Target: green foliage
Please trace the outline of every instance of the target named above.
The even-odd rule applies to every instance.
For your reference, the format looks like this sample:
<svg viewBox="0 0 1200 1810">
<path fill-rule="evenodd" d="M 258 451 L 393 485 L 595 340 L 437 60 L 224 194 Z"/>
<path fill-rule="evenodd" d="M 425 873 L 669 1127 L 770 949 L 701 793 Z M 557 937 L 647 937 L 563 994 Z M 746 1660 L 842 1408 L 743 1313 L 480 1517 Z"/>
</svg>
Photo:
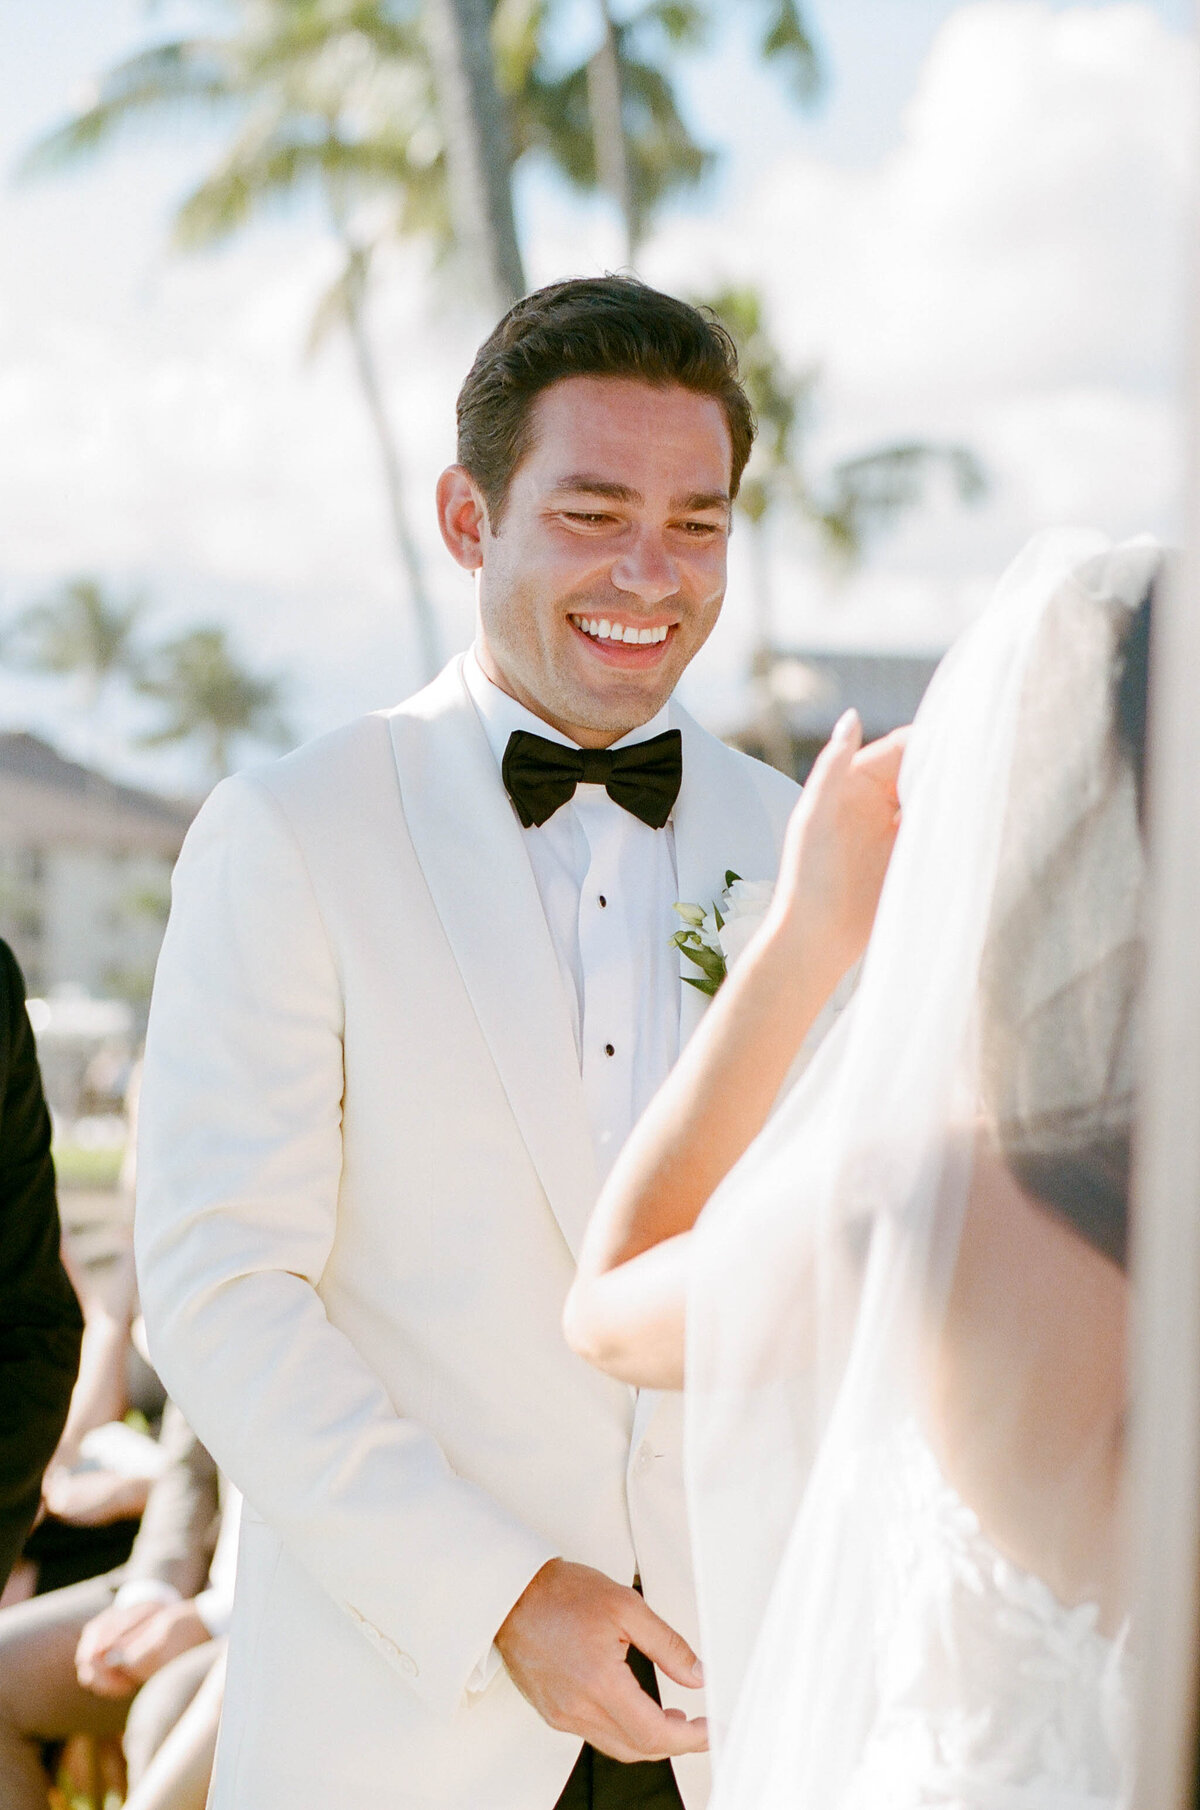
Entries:
<svg viewBox="0 0 1200 1810">
<path fill-rule="evenodd" d="M 429 677 L 438 667 L 436 623 L 403 505 L 400 466 L 364 315 L 370 259 L 381 241 L 396 234 L 420 233 L 444 254 L 451 242 L 443 137 L 417 0 L 233 0 L 232 6 L 212 0 L 213 15 L 231 25 L 225 33 L 155 44 L 102 75 L 83 107 L 33 147 L 22 166 L 26 174 L 58 168 L 103 146 L 118 130 L 198 108 L 229 115 L 234 135 L 213 169 L 179 205 L 173 224 L 177 246 L 192 250 L 220 242 L 269 211 L 316 196 L 343 248 L 345 269 L 319 308 L 309 341 L 313 346 L 335 319 L 349 331 L 358 375 L 380 451 L 394 535 Z"/>
<path fill-rule="evenodd" d="M 234 746 L 244 738 L 281 746 L 292 738 L 281 715 L 282 681 L 251 674 L 235 657 L 224 628 L 203 625 L 165 643 L 143 650 L 134 637 L 148 610 L 141 596 L 119 603 L 110 598 L 98 578 L 83 576 L 69 580 L 55 594 L 23 611 L 0 635 L 0 657 L 7 663 L 68 678 L 81 677 L 93 699 L 101 689 L 120 682 L 164 708 L 164 722 L 141 740 L 150 747 L 191 740 L 199 743 L 216 778 L 226 773 Z M 153 916 L 165 916 L 167 900 L 145 890 L 129 907 Z"/>
<path fill-rule="evenodd" d="M 850 558 L 856 557 L 872 534 L 885 530 L 896 518 L 922 501 L 929 477 L 940 469 L 949 479 L 960 500 L 971 504 L 986 493 L 986 477 L 979 458 L 967 447 L 957 444 L 907 442 L 884 446 L 834 465 L 818 503 L 818 523 L 831 547 Z"/>
<path fill-rule="evenodd" d="M 103 74 L 84 107 L 36 144 L 21 166 L 27 175 L 58 168 L 105 145 L 118 131 L 192 109 L 228 115 L 238 126 L 232 141 L 216 167 L 179 206 L 175 227 L 178 244 L 190 249 L 226 238 L 262 213 L 316 193 L 339 224 L 359 202 L 384 199 L 396 230 L 425 232 L 443 247 L 449 240 L 442 147 L 432 83 L 415 2 L 399 9 L 380 0 L 242 0 L 228 34 L 155 44 Z"/>
<path fill-rule="evenodd" d="M 765 15 L 760 47 L 764 60 L 780 62 L 787 74 L 796 97 L 802 101 L 809 101 L 819 89 L 821 78 L 820 64 L 815 42 L 804 21 L 803 13 L 793 0 L 766 0 L 759 10 Z"/>
<path fill-rule="evenodd" d="M 97 1147 L 57 1142 L 52 1149 L 57 1184 L 60 1188 L 90 1189 L 106 1191 L 116 1187 L 120 1174 L 124 1151 L 119 1147 Z"/>
<path fill-rule="evenodd" d="M 202 625 L 161 646 L 148 661 L 138 682 L 138 691 L 163 707 L 162 725 L 142 738 L 143 745 L 152 747 L 194 741 L 203 749 L 211 776 L 218 780 L 230 770 L 234 747 L 245 739 L 283 746 L 292 736 L 281 714 L 281 686 L 278 680 L 256 677 L 240 665 L 231 648 L 225 628 Z"/>
<path fill-rule="evenodd" d="M 713 153 L 696 141 L 681 114 L 666 53 L 701 36 L 701 7 L 652 2 L 612 25 L 620 81 L 620 121 L 629 176 L 630 234 L 636 244 L 654 211 L 673 193 L 697 184 L 714 164 Z M 519 55 L 511 47 L 517 40 L 502 37 L 497 72 L 509 100 L 517 153 L 539 151 L 579 190 L 590 193 L 604 185 L 597 157 L 597 137 L 613 124 L 596 118 L 588 62 L 558 71 L 550 63 L 543 47 L 555 9 L 544 2 L 535 8 L 527 2 Z M 497 11 L 498 24 L 507 25 L 503 0 Z"/>
<path fill-rule="evenodd" d="M 986 492 L 986 476 L 977 455 L 961 444 L 912 440 L 876 447 L 840 462 L 825 474 L 811 474 L 805 460 L 804 438 L 810 425 L 817 380 L 815 369 L 793 372 L 768 331 L 761 296 L 751 287 L 729 287 L 701 301 L 726 327 L 738 347 L 740 373 L 760 426 L 757 441 L 737 499 L 737 508 L 753 525 L 761 524 L 774 509 L 790 511 L 816 531 L 827 552 L 845 561 L 857 560 L 871 539 L 924 499 L 931 479 L 941 472 L 963 502 L 975 502 Z"/>
<path fill-rule="evenodd" d="M 673 195 L 696 186 L 715 167 L 716 152 L 695 137 L 681 110 L 676 81 L 680 53 L 705 45 L 721 13 L 715 0 L 644 0 L 644 4 L 622 8 L 619 17 L 602 8 L 610 23 L 619 72 L 620 120 L 629 184 L 627 225 L 633 249 L 658 208 Z M 498 79 L 509 100 L 517 152 L 540 151 L 576 188 L 589 193 L 604 185 L 597 155 L 597 138 L 615 128 L 615 120 L 598 119 L 586 62 L 563 69 L 554 66 L 549 48 L 560 7 L 551 0 L 496 0 L 492 27 Z M 761 15 L 759 50 L 765 60 L 779 65 L 797 99 L 808 102 L 820 86 L 820 69 L 815 47 L 795 0 L 743 0 L 746 9 Z"/>
<path fill-rule="evenodd" d="M 0 648 L 7 662 L 41 672 L 81 678 L 92 702 L 115 679 L 132 675 L 137 669 L 135 631 L 146 607 L 140 596 L 121 602 L 109 597 L 97 579 L 79 576 L 66 582 L 48 597 L 24 610 L 4 632 Z"/>
<path fill-rule="evenodd" d="M 701 970 L 702 978 L 683 976 L 684 983 L 694 987 L 710 997 L 714 996 L 725 978 L 726 966 L 723 956 L 704 942 L 696 932 L 684 930 L 674 934 L 670 940 L 675 947 L 679 948 L 685 957 Z"/>
<path fill-rule="evenodd" d="M 124 129 L 185 113 L 231 118 L 237 129 L 219 164 L 178 208 L 175 236 L 187 248 L 219 241 L 267 211 L 315 191 L 341 226 L 362 200 L 383 201 L 388 231 L 425 236 L 442 253 L 452 240 L 444 141 L 419 0 L 239 0 L 229 8 L 212 2 L 214 21 L 231 20 L 230 30 L 155 43 L 101 75 L 83 106 L 33 147 L 21 166 L 26 175 L 57 169 L 99 149 Z M 630 231 L 635 242 L 664 200 L 699 183 L 715 164 L 715 152 L 695 137 L 681 108 L 675 79 L 679 56 L 708 42 L 721 13 L 717 0 L 643 0 L 610 16 L 606 0 L 597 0 L 610 23 L 618 62 L 620 120 L 629 179 Z M 499 87 L 506 100 L 516 155 L 540 152 L 576 187 L 589 192 L 602 185 L 596 136 L 614 123 L 596 119 L 587 63 L 557 67 L 551 44 L 568 0 L 492 0 L 492 48 Z M 755 26 L 761 56 L 780 69 L 797 101 L 809 102 L 821 83 L 820 61 L 799 0 L 736 0 Z"/>
</svg>

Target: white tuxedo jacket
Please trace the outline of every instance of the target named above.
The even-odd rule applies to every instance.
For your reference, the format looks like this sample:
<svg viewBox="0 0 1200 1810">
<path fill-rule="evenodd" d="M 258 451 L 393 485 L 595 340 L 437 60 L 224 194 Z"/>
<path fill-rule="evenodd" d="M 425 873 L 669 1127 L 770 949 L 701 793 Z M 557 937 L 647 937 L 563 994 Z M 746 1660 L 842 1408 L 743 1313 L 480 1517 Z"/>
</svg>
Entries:
<svg viewBox="0 0 1200 1810">
<path fill-rule="evenodd" d="M 581 1744 L 544 1724 L 500 1668 L 482 1691 L 467 1688 L 501 1621 L 541 1564 L 560 1554 L 628 1583 L 640 1572 L 648 1602 L 692 1643 L 697 1640 L 682 1489 L 679 1397 L 633 1392 L 593 1371 L 564 1346 L 559 1317 L 598 1184 L 567 1004 L 525 845 L 456 661 L 420 695 L 218 787 L 197 818 L 181 856 L 151 1012 L 141 1112 L 136 1248 L 149 1345 L 169 1391 L 246 1500 L 225 1707 L 211 1804 L 218 1810 L 552 1810 Z M 724 747 L 673 705 L 683 737 L 683 784 L 674 816 L 680 897 L 708 903 L 731 867 L 747 879 L 773 876 L 796 786 L 772 770 Z M 689 1810 L 705 1802 L 707 1762 L 691 1756 L 676 1768 Z M 660 1678 L 663 1701 L 700 1714 L 698 1696 Z M 699 1018 L 704 997 L 683 987 L 684 1036 Z"/>
</svg>

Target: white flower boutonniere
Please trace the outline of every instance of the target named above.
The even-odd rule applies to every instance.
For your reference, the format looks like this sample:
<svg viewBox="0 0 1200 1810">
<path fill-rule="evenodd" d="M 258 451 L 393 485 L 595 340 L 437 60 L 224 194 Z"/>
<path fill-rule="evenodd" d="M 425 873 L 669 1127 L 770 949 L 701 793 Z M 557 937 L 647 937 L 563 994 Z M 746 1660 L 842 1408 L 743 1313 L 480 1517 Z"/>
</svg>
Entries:
<svg viewBox="0 0 1200 1810">
<path fill-rule="evenodd" d="M 774 881 L 747 881 L 727 870 L 725 890 L 708 911 L 696 904 L 677 902 L 673 908 L 686 927 L 672 935 L 671 941 L 701 972 L 699 977 L 684 975 L 684 981 L 711 997 L 716 994 L 730 968 L 741 955 L 765 916 L 774 891 Z"/>
</svg>

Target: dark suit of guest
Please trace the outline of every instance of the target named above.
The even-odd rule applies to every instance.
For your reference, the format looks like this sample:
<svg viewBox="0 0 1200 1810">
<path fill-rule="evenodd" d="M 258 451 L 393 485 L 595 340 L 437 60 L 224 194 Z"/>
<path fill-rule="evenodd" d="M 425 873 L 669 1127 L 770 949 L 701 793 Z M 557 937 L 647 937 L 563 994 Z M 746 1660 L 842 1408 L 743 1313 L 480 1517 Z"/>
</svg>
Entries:
<svg viewBox="0 0 1200 1810">
<path fill-rule="evenodd" d="M 82 1330 L 81 1310 L 60 1259 L 60 1227 L 50 1146 L 51 1132 L 21 974 L 10 947 L 0 940 L 0 1588 L 17 1558 L 37 1512 L 43 1472 L 62 1431 L 78 1367 Z"/>
</svg>

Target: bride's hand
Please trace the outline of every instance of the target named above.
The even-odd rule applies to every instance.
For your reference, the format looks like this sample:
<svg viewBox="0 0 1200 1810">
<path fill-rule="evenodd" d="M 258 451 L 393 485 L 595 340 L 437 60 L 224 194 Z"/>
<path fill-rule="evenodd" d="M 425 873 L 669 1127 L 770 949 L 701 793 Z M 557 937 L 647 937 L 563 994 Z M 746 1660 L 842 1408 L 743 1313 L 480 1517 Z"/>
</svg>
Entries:
<svg viewBox="0 0 1200 1810">
<path fill-rule="evenodd" d="M 900 820 L 897 784 L 908 731 L 905 727 L 864 748 L 859 717 L 853 709 L 844 714 L 816 762 L 787 828 L 777 887 L 764 931 L 811 973 L 815 964 L 828 971 L 830 990 L 865 951 Z"/>
</svg>

